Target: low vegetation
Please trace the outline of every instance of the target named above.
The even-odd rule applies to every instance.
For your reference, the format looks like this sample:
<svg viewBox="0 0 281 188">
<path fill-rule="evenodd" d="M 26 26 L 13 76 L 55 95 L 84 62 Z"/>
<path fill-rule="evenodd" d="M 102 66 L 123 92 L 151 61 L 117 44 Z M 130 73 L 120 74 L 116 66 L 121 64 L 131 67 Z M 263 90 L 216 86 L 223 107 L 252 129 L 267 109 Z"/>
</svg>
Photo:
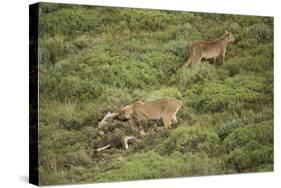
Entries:
<svg viewBox="0 0 281 188">
<path fill-rule="evenodd" d="M 260 17 L 152 10 L 70 5 L 40 3 L 39 34 L 40 108 L 39 163 L 40 185 L 52 184 L 113 181 L 188 176 L 196 176 L 273 170 L 273 18 Z M 116 112 L 120 107 L 128 104 L 137 99 L 150 100 L 170 97 L 177 98 L 184 103 L 178 114 L 178 123 L 170 130 L 165 129 L 161 121 L 150 122 L 145 138 L 134 140 L 127 151 L 120 147 L 114 147 L 97 153 L 93 152 L 94 148 L 103 146 L 98 132 L 97 123 L 109 112 Z M 199 39 L 213 39 L 222 35 L 226 29 L 234 34 L 236 41 L 228 46 L 224 65 L 219 62 L 213 65 L 211 60 L 205 60 L 200 64 L 188 69 L 181 68 L 187 56 L 192 41 Z"/>
</svg>

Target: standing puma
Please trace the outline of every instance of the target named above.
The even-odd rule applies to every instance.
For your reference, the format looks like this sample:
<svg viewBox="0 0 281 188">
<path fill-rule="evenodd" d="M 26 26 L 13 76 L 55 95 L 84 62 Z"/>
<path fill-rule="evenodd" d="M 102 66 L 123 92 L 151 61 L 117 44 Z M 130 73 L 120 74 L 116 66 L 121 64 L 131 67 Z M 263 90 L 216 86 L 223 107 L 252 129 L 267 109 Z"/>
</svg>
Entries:
<svg viewBox="0 0 281 188">
<path fill-rule="evenodd" d="M 188 67 L 194 64 L 200 63 L 202 58 L 211 59 L 209 58 L 214 58 L 214 62 L 218 56 L 222 56 L 222 62 L 224 63 L 225 56 L 227 44 L 230 42 L 234 42 L 235 38 L 231 32 L 225 31 L 224 35 L 219 38 L 216 39 L 211 41 L 196 41 L 192 43 L 190 50 L 190 55 L 184 65 L 186 67 Z"/>
<path fill-rule="evenodd" d="M 140 121 L 145 121 L 156 119 L 162 119 L 165 128 L 169 128 L 171 127 L 171 123 L 172 121 L 177 122 L 176 114 L 182 105 L 182 102 L 178 100 L 174 99 L 161 99 L 157 100 L 144 102 L 142 101 L 137 101 L 132 104 L 126 106 L 121 109 L 120 109 L 119 113 L 124 113 L 127 117 L 128 118 L 132 116 L 136 118 L 139 122 L 140 124 Z"/>
</svg>

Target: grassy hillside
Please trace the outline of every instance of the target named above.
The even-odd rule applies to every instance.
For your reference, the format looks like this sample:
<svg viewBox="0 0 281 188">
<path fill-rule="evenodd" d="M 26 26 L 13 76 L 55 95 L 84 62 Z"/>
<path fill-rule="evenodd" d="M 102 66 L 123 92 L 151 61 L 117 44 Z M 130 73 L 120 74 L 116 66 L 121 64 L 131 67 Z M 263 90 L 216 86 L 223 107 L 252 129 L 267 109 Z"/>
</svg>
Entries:
<svg viewBox="0 0 281 188">
<path fill-rule="evenodd" d="M 269 171 L 273 171 L 273 18 L 261 17 L 180 12 L 152 10 L 96 7 L 92 6 L 75 6 L 55 4 L 40 4 L 39 34 L 40 110 L 39 161 L 40 184 L 95 182 L 186 176 L 194 176 L 222 174 Z M 137 139 L 128 150 L 116 147 L 93 155 L 93 149 L 102 146 L 96 123 L 108 112 L 116 111 L 120 106 L 128 104 L 137 99 L 148 100 L 173 97 L 182 101 L 183 105 L 178 114 L 179 123 L 170 130 L 165 130 L 161 121 L 155 121 L 156 125 L 147 129 L 147 135 L 142 139 Z M 210 40 L 221 36 L 226 29 L 236 36 L 236 42 L 228 45 L 225 64 L 206 62 L 188 69 L 181 69 L 192 41 L 199 39 Z"/>
</svg>

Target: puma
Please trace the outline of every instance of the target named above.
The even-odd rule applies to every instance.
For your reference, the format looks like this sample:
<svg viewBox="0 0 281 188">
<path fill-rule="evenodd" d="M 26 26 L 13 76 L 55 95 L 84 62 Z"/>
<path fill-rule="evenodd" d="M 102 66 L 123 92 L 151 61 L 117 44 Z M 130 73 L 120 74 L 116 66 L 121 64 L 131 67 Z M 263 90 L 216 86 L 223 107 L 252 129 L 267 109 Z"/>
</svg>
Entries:
<svg viewBox="0 0 281 188">
<path fill-rule="evenodd" d="M 120 109 L 119 112 L 123 114 L 128 118 L 132 117 L 136 118 L 139 122 L 141 128 L 141 126 L 140 122 L 142 121 L 146 122 L 150 120 L 162 119 L 165 128 L 170 128 L 171 126 L 172 121 L 176 123 L 177 123 L 177 120 L 176 115 L 178 111 L 182 105 L 182 102 L 178 100 L 174 99 L 158 99 L 160 100 L 149 101 L 143 102 L 145 101 L 137 101 Z"/>
<path fill-rule="evenodd" d="M 211 41 L 196 41 L 192 43 L 190 50 L 190 55 L 186 62 L 185 61 L 184 67 L 189 67 L 193 64 L 201 63 L 202 58 L 211 59 L 209 58 L 214 58 L 214 61 L 216 61 L 216 58 L 220 56 L 222 57 L 222 63 L 224 63 L 225 56 L 227 44 L 235 41 L 235 38 L 231 32 L 225 31 L 224 35 L 223 35 L 219 38 L 215 39 Z"/>
</svg>

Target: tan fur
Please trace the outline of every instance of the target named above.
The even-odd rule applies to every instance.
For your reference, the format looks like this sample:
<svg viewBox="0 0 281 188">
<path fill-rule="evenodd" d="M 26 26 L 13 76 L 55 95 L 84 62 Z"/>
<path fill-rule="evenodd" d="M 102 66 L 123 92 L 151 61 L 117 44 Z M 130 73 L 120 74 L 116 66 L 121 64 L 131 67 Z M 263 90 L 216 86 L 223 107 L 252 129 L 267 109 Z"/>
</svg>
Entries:
<svg viewBox="0 0 281 188">
<path fill-rule="evenodd" d="M 174 99 L 161 99 L 159 100 L 149 101 L 145 102 L 141 101 L 133 102 L 135 103 L 126 106 L 121 109 L 120 108 L 120 113 L 124 113 L 128 117 L 134 116 L 137 120 L 141 121 L 145 121 L 157 119 L 162 119 L 165 128 L 170 128 L 171 126 L 172 121 L 177 122 L 176 114 L 182 105 L 182 102 L 178 100 Z"/>
<path fill-rule="evenodd" d="M 221 56 L 222 58 L 222 62 L 224 63 L 225 56 L 227 44 L 230 42 L 234 42 L 235 38 L 231 32 L 225 31 L 224 35 L 217 39 L 210 41 L 196 41 L 192 43 L 190 50 L 190 55 L 186 62 L 185 62 L 184 66 L 187 67 L 191 66 L 192 64 L 196 64 L 201 62 L 202 58 L 211 59 L 209 58 L 214 58 L 215 62 L 217 57 Z"/>
</svg>

